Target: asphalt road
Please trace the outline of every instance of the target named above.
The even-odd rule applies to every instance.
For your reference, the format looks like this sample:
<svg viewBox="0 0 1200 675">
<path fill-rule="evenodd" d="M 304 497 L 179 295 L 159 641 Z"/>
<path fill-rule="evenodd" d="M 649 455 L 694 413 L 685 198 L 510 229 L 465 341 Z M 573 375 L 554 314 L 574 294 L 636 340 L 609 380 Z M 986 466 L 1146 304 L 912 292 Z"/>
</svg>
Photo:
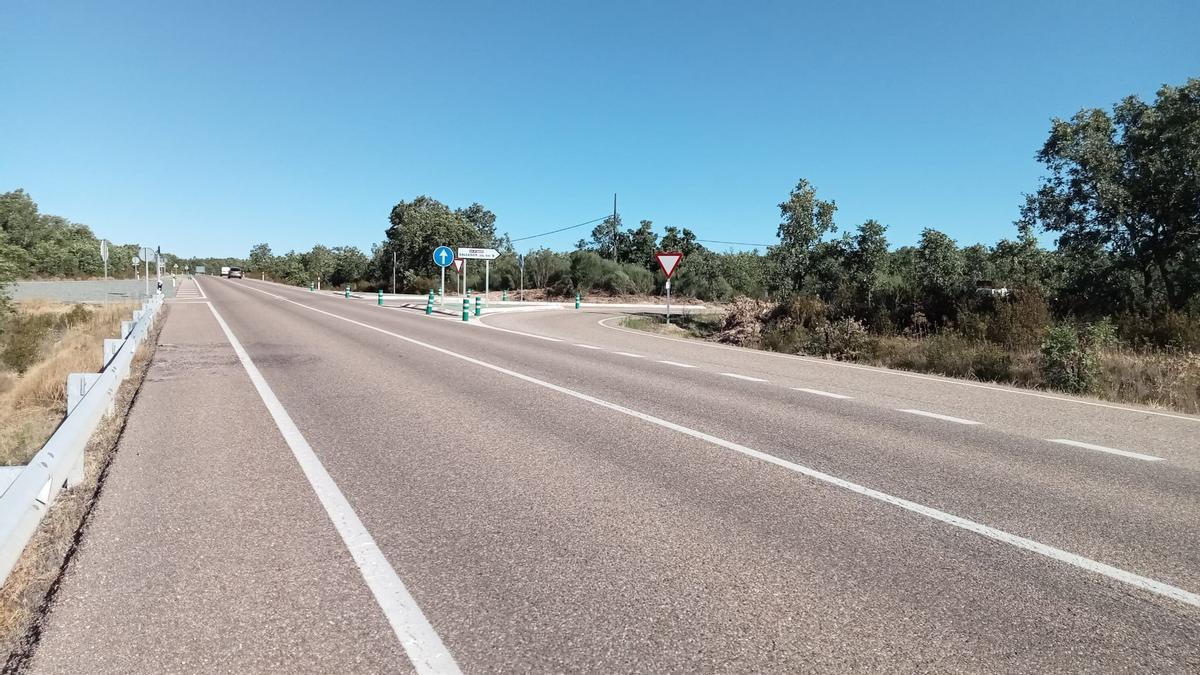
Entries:
<svg viewBox="0 0 1200 675">
<path fill-rule="evenodd" d="M 152 275 L 147 285 L 145 279 L 117 279 L 27 281 L 18 281 L 13 283 L 10 290 L 13 298 L 19 300 L 28 300 L 41 299 L 68 302 L 123 302 L 131 300 L 145 299 L 156 292 L 156 278 Z M 176 287 L 173 283 L 169 274 L 163 277 L 164 286 L 163 291 L 167 298 L 175 296 Z M 181 282 L 184 278 L 181 274 L 176 279 Z"/>
<path fill-rule="evenodd" d="M 472 322 L 247 280 L 204 279 L 201 296 L 184 287 L 168 318 L 153 384 L 131 414 L 130 427 L 159 435 L 125 438 L 96 516 L 51 612 L 34 660 L 35 670 L 158 671 L 178 670 L 651 672 L 936 671 L 1198 671 L 1200 661 L 1200 419 L 1073 399 L 669 340 L 598 324 L 612 314 L 556 310 L 496 315 Z"/>
</svg>

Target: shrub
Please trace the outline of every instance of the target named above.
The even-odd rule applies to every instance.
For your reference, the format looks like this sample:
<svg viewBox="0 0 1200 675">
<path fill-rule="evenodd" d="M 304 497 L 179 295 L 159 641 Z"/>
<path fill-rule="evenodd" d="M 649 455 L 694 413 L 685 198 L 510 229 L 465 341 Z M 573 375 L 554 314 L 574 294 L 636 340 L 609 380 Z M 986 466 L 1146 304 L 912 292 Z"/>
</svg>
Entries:
<svg viewBox="0 0 1200 675">
<path fill-rule="evenodd" d="M 632 292 L 635 293 L 648 295 L 654 293 L 655 287 L 655 279 L 653 274 L 643 266 L 626 263 L 621 265 L 621 269 L 630 280 Z"/>
<path fill-rule="evenodd" d="M 588 251 L 575 251 L 570 256 L 569 273 L 574 290 L 587 294 L 600 281 L 604 270 L 603 261 L 596 253 Z"/>
<path fill-rule="evenodd" d="M 821 355 L 839 360 L 857 361 L 867 344 L 868 336 L 865 327 L 857 320 L 849 318 L 831 322 L 827 320 L 816 330 L 812 332 L 805 350 L 810 354 Z"/>
<path fill-rule="evenodd" d="M 1040 366 L 1043 382 L 1049 387 L 1071 393 L 1087 393 L 1096 390 L 1100 377 L 1100 371 L 1098 351 L 1092 335 L 1093 329 L 1087 329 L 1083 335 L 1073 325 L 1061 324 L 1050 329 L 1042 343 L 1040 355 Z"/>
<path fill-rule="evenodd" d="M 13 318 L 0 355 L 0 360 L 10 369 L 23 373 L 39 360 L 42 346 L 51 329 L 54 318 L 51 314 L 39 314 L 25 315 L 21 314 Z"/>
<path fill-rule="evenodd" d="M 1051 322 L 1050 309 L 1045 299 L 1040 294 L 1032 292 L 1018 292 L 1014 298 L 997 300 L 993 317 L 989 324 L 987 338 L 1010 349 L 1032 349 L 1042 341 Z"/>
</svg>

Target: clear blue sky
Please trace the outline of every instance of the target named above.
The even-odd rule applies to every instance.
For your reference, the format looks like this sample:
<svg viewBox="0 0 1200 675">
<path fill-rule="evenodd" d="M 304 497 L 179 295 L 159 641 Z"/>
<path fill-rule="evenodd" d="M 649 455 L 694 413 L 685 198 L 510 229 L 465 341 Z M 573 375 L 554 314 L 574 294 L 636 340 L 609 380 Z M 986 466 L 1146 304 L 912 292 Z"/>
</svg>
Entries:
<svg viewBox="0 0 1200 675">
<path fill-rule="evenodd" d="M 92 2 L 13 0 L 5 3 L 0 88 L 0 191 L 24 186 L 46 211 L 86 223 L 114 241 L 155 243 L 183 255 L 244 255 L 253 243 L 267 240 L 277 252 L 323 243 L 368 246 L 381 239 L 392 204 L 425 193 L 455 207 L 479 201 L 498 214 L 498 228 L 519 237 L 605 215 L 616 191 L 623 221 L 688 226 L 707 239 L 774 242 L 780 203 L 800 176 L 813 181 L 822 197 L 836 199 L 843 229 L 874 217 L 887 225 L 893 244 L 912 243 L 926 225 L 944 230 L 964 244 L 1010 236 L 1021 192 L 1032 190 L 1041 169 L 1033 159 L 1053 116 L 1063 116 L 1200 75 L 1200 2 L 1008 2 L 868 3 L 566 2 L 410 3 Z M 566 248 L 590 228 L 531 242 Z"/>
</svg>

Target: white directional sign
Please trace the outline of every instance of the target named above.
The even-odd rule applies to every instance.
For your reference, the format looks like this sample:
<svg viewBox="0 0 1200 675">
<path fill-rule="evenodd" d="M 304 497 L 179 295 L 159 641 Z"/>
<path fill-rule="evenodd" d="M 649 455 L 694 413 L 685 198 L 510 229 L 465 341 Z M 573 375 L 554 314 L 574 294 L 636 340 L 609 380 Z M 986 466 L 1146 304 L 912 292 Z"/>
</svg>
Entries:
<svg viewBox="0 0 1200 675">
<path fill-rule="evenodd" d="M 464 248 L 460 247 L 458 250 L 458 258 L 467 259 L 494 260 L 500 256 L 499 252 L 494 249 L 480 248 Z"/>
</svg>

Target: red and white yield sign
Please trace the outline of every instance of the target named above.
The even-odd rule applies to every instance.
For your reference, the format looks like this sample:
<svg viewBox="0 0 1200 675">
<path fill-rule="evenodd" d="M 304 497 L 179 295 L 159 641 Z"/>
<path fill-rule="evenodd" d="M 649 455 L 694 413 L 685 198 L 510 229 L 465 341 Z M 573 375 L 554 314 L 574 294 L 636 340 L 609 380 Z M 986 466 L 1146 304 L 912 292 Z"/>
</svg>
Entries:
<svg viewBox="0 0 1200 675">
<path fill-rule="evenodd" d="M 453 268 L 457 273 L 461 273 L 464 263 L 464 259 L 460 258 L 455 258 L 452 262 Z"/>
<path fill-rule="evenodd" d="M 654 254 L 657 261 L 668 280 L 671 278 L 674 272 L 683 258 L 682 252 L 659 252 Z"/>
</svg>

